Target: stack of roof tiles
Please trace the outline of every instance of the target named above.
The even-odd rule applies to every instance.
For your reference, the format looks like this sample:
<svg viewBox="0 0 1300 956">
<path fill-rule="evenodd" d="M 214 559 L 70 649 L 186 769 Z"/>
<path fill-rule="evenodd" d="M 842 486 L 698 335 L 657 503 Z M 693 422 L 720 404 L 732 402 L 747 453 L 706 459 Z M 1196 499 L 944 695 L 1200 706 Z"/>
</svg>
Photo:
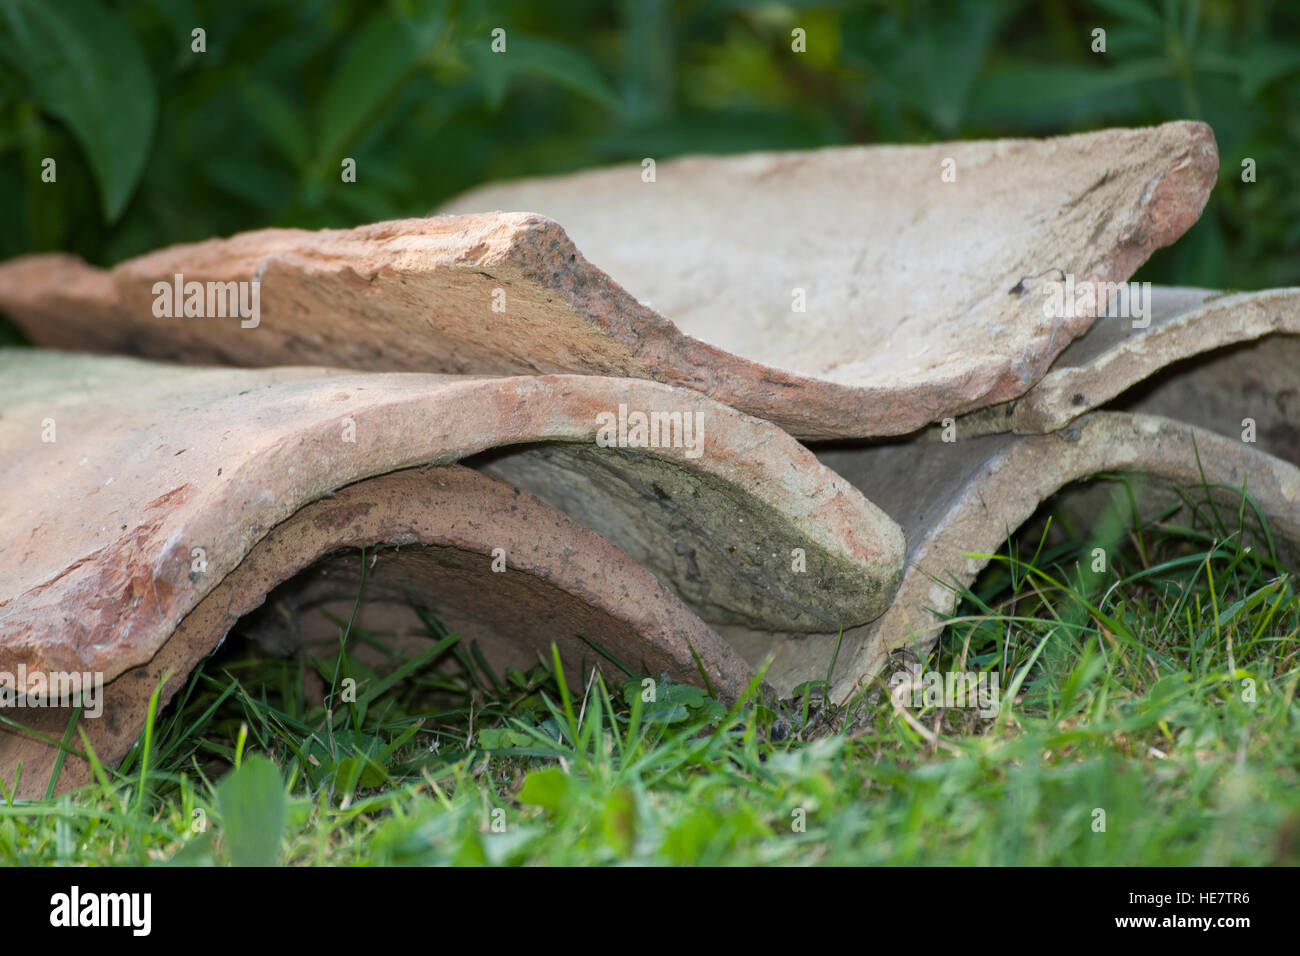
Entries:
<svg viewBox="0 0 1300 956">
<path fill-rule="evenodd" d="M 828 676 L 833 701 L 859 693 L 895 647 L 929 648 L 986 558 L 1052 494 L 1097 471 L 1142 473 L 1150 494 L 1187 484 L 1238 502 L 1244 487 L 1282 549 L 1300 543 L 1300 288 L 1228 295 L 1200 289 L 1121 289 L 1153 251 L 1176 241 L 1199 217 L 1218 173 L 1214 136 L 1196 122 L 1047 139 L 854 148 L 680 160 L 494 186 L 459 197 L 437 215 L 336 231 L 266 230 L 161 250 L 105 270 L 56 254 L 0 264 L 0 306 L 40 348 L 0 350 L 0 681 L 55 671 L 100 672 L 107 682 L 104 719 L 82 721 L 100 759 L 120 760 L 139 733 L 156 685 L 169 700 L 192 669 L 236 628 L 281 651 L 330 643 L 361 592 L 355 626 L 418 644 L 428 606 L 497 666 L 528 664 L 555 642 L 573 675 L 615 659 L 736 698 L 763 663 L 775 693 Z M 0 770 L 9 781 L 23 761 L 23 793 L 43 793 L 72 711 L 58 708 L 23 713 L 30 731 L 0 730 Z M 257 289 L 252 320 L 188 295 L 189 291 Z M 85 781 L 89 768 L 73 754 L 62 769 L 61 788 Z M 1111 290 L 1049 307 L 1053 291 Z"/>
</svg>

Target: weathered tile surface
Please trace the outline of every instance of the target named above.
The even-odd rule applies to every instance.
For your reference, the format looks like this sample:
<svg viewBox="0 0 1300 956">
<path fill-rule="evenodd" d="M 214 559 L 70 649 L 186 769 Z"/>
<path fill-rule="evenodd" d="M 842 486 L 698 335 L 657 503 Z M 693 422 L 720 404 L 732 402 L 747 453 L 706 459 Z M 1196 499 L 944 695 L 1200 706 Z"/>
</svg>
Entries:
<svg viewBox="0 0 1300 956">
<path fill-rule="evenodd" d="M 171 665 L 178 680 L 273 588 L 311 565 L 317 583 L 312 602 L 334 599 L 354 584 L 338 551 L 366 545 L 381 549 L 376 605 L 447 604 L 464 628 L 504 654 L 557 641 L 571 656 L 591 650 L 574 633 L 605 641 L 622 658 L 692 680 L 696 653 L 724 697 L 738 692 L 750 672 L 698 616 L 768 628 L 808 628 L 866 621 L 884 611 L 900 579 L 904 544 L 899 527 L 780 429 L 692 392 L 646 381 L 585 376 L 486 378 L 294 368 L 259 370 L 195 367 L 37 350 L 0 350 L 0 672 L 97 672 L 138 705 L 142 687 Z M 531 463 L 530 483 L 564 503 L 580 490 L 579 520 L 616 527 L 611 537 L 637 547 L 636 560 L 529 494 L 470 470 L 411 472 L 421 466 L 443 466 L 508 446 Z M 693 422 L 695 444 L 674 427 L 653 447 L 603 447 L 595 441 L 620 409 Z M 498 547 L 514 574 L 489 569 Z M 797 548 L 803 571 L 790 569 Z"/>
<path fill-rule="evenodd" d="M 1156 249 L 1175 241 L 1199 216 L 1218 169 L 1213 135 L 1202 123 L 1173 123 L 1141 130 L 1110 130 L 1053 139 L 862 147 L 673 161 L 658 164 L 655 182 L 642 182 L 640 165 L 480 189 L 448 205 L 464 215 L 390 222 L 343 231 L 267 230 L 158 251 L 102 272 L 64 256 L 29 257 L 0 266 L 0 305 L 42 345 L 241 365 L 316 364 L 364 369 L 487 374 L 562 372 L 636 377 L 687 386 L 809 438 L 897 435 L 946 417 L 1012 399 L 1036 383 L 1059 352 L 1091 325 L 1092 315 L 1046 316 L 1034 288 L 1050 277 L 1068 275 L 1082 283 L 1124 281 Z M 204 283 L 261 280 L 259 325 L 241 329 L 239 318 L 157 317 L 155 284 L 173 281 Z"/>
<path fill-rule="evenodd" d="M 1015 401 L 973 413 L 957 425 L 962 434 L 1011 430 L 1023 433 L 1040 433 L 1061 428 L 1080 415 L 1113 402 L 1125 409 L 1168 416 L 1230 435 L 1241 433 L 1243 418 L 1255 419 L 1263 450 L 1300 464 L 1300 289 L 1290 288 L 1231 294 L 1206 290 L 1152 286 L 1150 316 L 1102 318 L 1060 355 L 1047 375 L 1026 394 Z"/>
<path fill-rule="evenodd" d="M 162 683 L 161 702 L 166 705 L 201 659 L 218 647 L 238 621 L 242 632 L 277 651 L 338 652 L 338 629 L 319 610 L 329 609 L 365 628 L 413 654 L 431 643 L 413 607 L 429 608 L 468 645 L 473 640 L 497 672 L 550 659 L 549 645 L 554 641 L 579 688 L 591 666 L 603 667 L 614 682 L 623 676 L 578 635 L 626 660 L 645 664 L 649 673 L 697 683 L 701 666 L 720 697 L 733 700 L 750 680 L 750 669 L 713 631 L 649 573 L 603 539 L 507 484 L 456 464 L 404 470 L 361 480 L 304 506 L 261 538 L 228 574 L 189 609 L 148 660 L 107 676 L 102 716 L 81 721 L 101 761 L 119 761 L 143 729 L 152 692 Z M 0 769 L 11 782 L 22 760 L 25 797 L 42 795 L 57 751 L 36 738 L 0 730 Z M 69 708 L 15 710 L 9 715 L 50 737 L 61 738 L 72 715 Z M 110 653 L 123 632 L 109 625 L 97 633 L 93 664 L 114 669 L 119 660 Z M 61 790 L 87 781 L 90 767 L 73 758 L 64 766 Z M 27 631 L 35 667 L 51 671 L 38 631 Z M 505 557 L 505 571 L 491 570 L 498 548 Z M 3 669 L 13 668 L 6 650 Z M 123 626 L 132 622 L 124 607 Z"/>
<path fill-rule="evenodd" d="M 844 631 L 832 688 L 834 698 L 842 701 L 881 670 L 889 650 L 907 645 L 930 649 L 943 628 L 942 617 L 953 610 L 956 587 L 970 585 L 987 561 L 1044 501 L 1072 482 L 1100 472 L 1128 472 L 1146 476 L 1155 494 L 1171 483 L 1197 489 L 1204 484 L 1227 486 L 1215 493 L 1235 517 L 1243 485 L 1266 517 L 1272 534 L 1292 562 L 1300 555 L 1300 469 L 1238 440 L 1157 416 L 1100 411 L 1083 417 L 1061 431 L 1044 435 L 987 435 L 946 443 L 927 433 L 909 440 L 864 448 L 824 450 L 818 456 L 892 514 L 904 528 L 908 542 L 908 563 L 903 582 L 889 611 L 869 624 Z M 783 693 L 803 681 L 825 679 L 836 641 L 835 633 L 775 635 L 741 627 L 722 627 L 719 632 L 754 664 L 769 652 L 777 656 L 767 678 Z M 1080 514 L 1095 519 L 1102 500 Z"/>
</svg>

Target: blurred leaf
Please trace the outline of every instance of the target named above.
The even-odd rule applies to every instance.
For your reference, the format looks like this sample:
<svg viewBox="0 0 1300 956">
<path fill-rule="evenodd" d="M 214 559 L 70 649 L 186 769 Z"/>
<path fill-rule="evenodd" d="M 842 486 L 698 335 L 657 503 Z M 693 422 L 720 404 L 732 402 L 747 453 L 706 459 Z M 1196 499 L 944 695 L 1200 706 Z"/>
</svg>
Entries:
<svg viewBox="0 0 1300 956">
<path fill-rule="evenodd" d="M 548 40 L 511 33 L 507 37 L 505 52 L 492 53 L 489 38 L 473 38 L 466 45 L 464 50 L 484 88 L 490 107 L 499 108 L 511 78 L 523 75 L 545 79 L 612 109 L 617 106 L 617 98 L 603 77 L 588 59 L 569 47 Z"/>
<path fill-rule="evenodd" d="M 206 831 L 193 836 L 180 846 L 170 859 L 161 864 L 162 866 L 181 867 L 216 866 L 216 861 L 213 854 L 212 831 Z"/>
<path fill-rule="evenodd" d="M 928 125 L 944 135 L 954 135 L 961 125 L 970 95 L 989 55 L 995 37 L 1008 8 L 1006 2 L 965 1 L 946 5 L 941 14 L 921 5 L 904 15 L 891 14 L 879 15 L 856 11 L 846 18 L 843 29 L 844 61 L 869 73 L 874 82 L 874 105 L 881 110 L 888 104 L 906 104 L 923 115 Z"/>
<path fill-rule="evenodd" d="M 605 157 L 665 157 L 691 152 L 726 153 L 777 148 L 788 149 L 812 148 L 840 141 L 838 131 L 832 126 L 819 125 L 820 116 L 811 109 L 776 114 L 752 112 L 696 114 L 677 114 L 673 119 L 644 126 L 613 131 L 596 139 L 590 146 Z"/>
<path fill-rule="evenodd" d="M 503 728 L 483 729 L 478 732 L 478 740 L 479 746 L 486 750 L 500 750 L 519 747 L 527 747 L 534 742 L 532 737 L 521 732 Z"/>
<path fill-rule="evenodd" d="M 704 709 L 705 715 L 715 720 L 720 708 L 724 714 L 726 709 L 713 706 L 717 703 L 700 689 L 691 685 L 666 682 L 659 682 L 655 688 L 655 699 L 644 704 L 642 719 L 646 724 L 672 724 L 688 719 L 691 709 Z M 624 700 L 630 705 L 644 693 L 640 679 L 633 679 L 623 685 Z"/>
<path fill-rule="evenodd" d="M 1229 259 L 1228 250 L 1221 225 L 1214 213 L 1215 201 L 1211 200 L 1201 218 L 1180 240 L 1171 251 L 1179 274 L 1195 277 L 1195 283 L 1206 288 L 1232 288 L 1239 277 L 1233 275 L 1228 267 Z"/>
<path fill-rule="evenodd" d="M 157 108 L 154 85 L 136 39 L 121 18 L 107 12 L 97 0 L 62 0 L 54 4 L 43 0 L 0 0 L 0 57 L 25 78 L 40 107 L 65 123 L 81 145 L 98 182 L 104 218 L 112 223 L 119 217 L 140 177 L 149 155 Z"/>
<path fill-rule="evenodd" d="M 40 188 L 31 188 L 25 193 L 31 245 L 36 249 L 52 249 L 57 247 L 64 225 L 69 204 L 69 189 L 42 182 Z M 35 110 L 23 114 L 25 121 L 21 137 L 24 147 L 24 161 L 33 178 L 42 170 L 45 158 L 60 156 L 58 140 L 66 141 L 66 136 L 56 136 L 56 131 L 37 117 Z M 69 177 L 76 176 L 76 169 L 70 157 L 56 168 L 63 174 L 65 187 L 71 182 Z M 6 205 L 17 217 L 19 204 Z"/>
<path fill-rule="evenodd" d="M 488 862 L 482 839 L 477 831 L 467 828 L 453 859 L 453 864 L 457 866 L 485 866 Z"/>
<path fill-rule="evenodd" d="M 1022 122 L 1032 117 L 1040 117 L 1056 126 L 1060 124 L 1062 111 L 1075 111 L 1080 117 L 1104 114 L 1111 119 L 1139 109 L 1139 102 L 1133 94 L 1145 81 L 1172 76 L 1173 67 L 1162 59 L 1148 58 L 1126 62 L 1117 67 L 1079 66 L 1065 64 L 1009 63 L 991 71 L 974 96 L 972 106 L 981 116 L 1006 120 L 1014 118 Z M 1111 94 L 1117 94 L 1117 99 L 1106 99 Z"/>
<path fill-rule="evenodd" d="M 1256 44 L 1251 47 L 1249 54 L 1243 57 L 1238 63 L 1242 84 L 1243 94 L 1248 98 L 1254 98 L 1268 85 L 1288 74 L 1300 69 L 1300 49 L 1273 44 Z"/>
<path fill-rule="evenodd" d="M 376 862 L 386 866 L 425 866 L 446 863 L 454 847 L 463 850 L 464 840 L 456 844 L 456 837 L 460 834 L 459 822 L 455 816 L 442 812 L 435 812 L 427 803 L 413 816 L 390 816 L 378 829 L 372 841 Z"/>
<path fill-rule="evenodd" d="M 1183 695 L 1189 692 L 1190 678 L 1186 673 L 1174 673 L 1163 676 L 1150 687 L 1147 697 L 1150 704 L 1157 704 Z"/>
<path fill-rule="evenodd" d="M 698 807 L 677 821 L 666 833 L 660 851 L 672 861 L 679 864 L 714 865 L 726 857 L 728 851 L 738 840 L 762 836 L 769 832 L 752 807 L 744 805 L 727 809 L 705 806 Z"/>
<path fill-rule="evenodd" d="M 670 0 L 619 0 L 620 17 L 624 25 L 624 56 L 621 70 L 624 114 L 633 124 L 663 117 L 671 110 L 674 78 L 673 45 L 673 14 Z"/>
<path fill-rule="evenodd" d="M 192 32 L 194 28 L 202 25 L 193 0 L 149 0 L 148 5 L 157 10 L 174 34 L 178 47 L 189 54 L 191 48 Z"/>
<path fill-rule="evenodd" d="M 972 88 L 988 54 L 999 18 L 999 5 L 982 2 L 966 2 L 958 5 L 945 15 L 928 18 L 914 42 L 903 46 L 905 66 L 901 70 L 905 93 L 911 92 L 915 105 L 924 110 L 945 135 L 955 135 L 962 120 Z M 933 67 L 940 61 L 945 65 L 941 71 Z"/>
<path fill-rule="evenodd" d="M 686 684 L 661 684 L 659 698 L 661 702 L 682 704 L 688 707 L 697 708 L 703 705 L 705 698 L 705 694 L 700 688 Z"/>
<path fill-rule="evenodd" d="M 602 834 L 607 844 L 620 856 L 626 857 L 631 854 L 635 846 L 637 817 L 635 798 L 631 790 L 626 787 L 620 787 L 611 791 L 605 800 L 601 816 Z"/>
<path fill-rule="evenodd" d="M 382 14 L 369 21 L 352 42 L 342 64 L 323 94 L 318 115 L 318 146 L 322 167 L 331 168 L 343 150 L 359 136 L 366 123 L 393 96 L 439 35 L 444 23 L 441 12 L 433 12 L 421 21 Z"/>
<path fill-rule="evenodd" d="M 333 776 L 335 792 L 341 794 L 355 792 L 357 788 L 369 789 L 385 783 L 390 777 L 384 765 L 391 759 L 392 751 L 382 739 L 372 734 L 356 732 L 350 729 L 339 729 L 331 734 L 329 742 L 314 737 L 307 749 L 308 762 L 305 770 L 312 780 L 319 783 Z"/>
<path fill-rule="evenodd" d="M 302 111 L 289 102 L 280 91 L 266 83 L 249 83 L 243 87 L 242 98 L 257 126 L 271 143 L 299 170 L 305 169 L 310 161 L 310 137 L 302 118 Z"/>
<path fill-rule="evenodd" d="M 492 866 L 515 865 L 525 862 L 532 844 L 548 832 L 540 827 L 512 826 L 506 832 L 500 833 L 492 832 L 481 837 L 480 842 L 483 852 L 483 861 L 475 861 L 475 865 L 482 862 Z"/>
<path fill-rule="evenodd" d="M 1106 28 L 1106 50 L 1104 54 L 1091 52 L 1091 35 L 1087 39 L 1088 60 L 1096 64 L 1109 63 L 1113 60 L 1121 62 L 1130 57 L 1141 55 L 1164 58 L 1166 54 L 1165 38 L 1160 34 L 1140 26 L 1127 26 L 1122 24 Z"/>
<path fill-rule="evenodd" d="M 803 682 L 795 686 L 790 693 L 791 700 L 802 701 L 806 695 L 814 699 L 825 695 L 828 685 L 825 679 L 816 679 Z"/>
<path fill-rule="evenodd" d="M 521 803 L 538 806 L 553 813 L 559 813 L 566 809 L 574 783 L 568 774 L 556 767 L 529 772 L 517 797 Z"/>
<path fill-rule="evenodd" d="M 230 772 L 218 785 L 216 793 L 223 834 L 224 852 L 234 866 L 272 866 L 278 862 L 287 811 L 287 802 L 284 785 L 279 769 L 267 758 L 258 754 L 245 756 L 240 767 Z"/>
<path fill-rule="evenodd" d="M 1095 0 L 1096 5 L 1156 33 L 1161 33 L 1164 29 L 1164 21 L 1161 15 L 1150 5 L 1143 0 Z"/>
<path fill-rule="evenodd" d="M 278 166 L 271 166 L 249 159 L 238 161 L 227 157 L 214 157 L 200 167 L 203 181 L 214 188 L 214 193 L 234 197 L 262 211 L 268 215 L 278 208 L 292 192 L 296 181 L 287 171 Z"/>
</svg>

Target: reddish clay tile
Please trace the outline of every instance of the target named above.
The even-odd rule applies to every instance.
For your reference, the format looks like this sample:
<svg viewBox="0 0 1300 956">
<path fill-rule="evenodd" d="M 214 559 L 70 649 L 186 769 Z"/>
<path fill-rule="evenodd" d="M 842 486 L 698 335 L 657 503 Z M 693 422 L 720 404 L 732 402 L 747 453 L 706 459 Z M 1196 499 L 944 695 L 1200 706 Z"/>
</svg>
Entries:
<svg viewBox="0 0 1300 956">
<path fill-rule="evenodd" d="M 956 424 L 962 436 L 1011 430 L 1023 433 L 1039 433 L 1059 429 L 1080 415 L 1100 406 L 1164 415 L 1230 435 L 1241 435 L 1244 418 L 1256 421 L 1259 446 L 1277 456 L 1300 464 L 1300 432 L 1295 424 L 1300 407 L 1300 289 L 1290 288 L 1231 294 L 1198 289 L 1152 287 L 1150 316 L 1134 318 L 1101 318 L 1057 358 L 1049 373 L 1020 399 L 971 414 Z"/>
<path fill-rule="evenodd" d="M 808 438 L 893 435 L 1022 394 L 1042 376 L 1058 353 L 1092 324 L 1093 310 L 1064 318 L 1045 314 L 1034 288 L 1056 275 L 1084 282 L 1122 282 L 1156 249 L 1174 242 L 1198 217 L 1218 171 L 1214 136 L 1204 124 L 1182 122 L 1138 130 L 1115 129 L 1052 139 L 861 147 L 664 162 L 646 183 L 639 165 L 486 188 L 461 197 L 447 208 L 472 215 L 387 222 L 344 231 L 267 230 L 158 251 L 102 272 L 65 256 L 31 256 L 0 267 L 0 305 L 41 345 L 253 366 L 308 363 L 361 369 L 502 374 L 561 372 L 638 377 L 690 387 Z M 260 280 L 258 325 L 247 329 L 237 318 L 159 318 L 153 312 L 176 275 L 200 283 Z"/>
<path fill-rule="evenodd" d="M 924 652 L 933 646 L 954 606 L 956 588 L 970 585 L 988 560 L 1046 499 L 1073 482 L 1101 472 L 1128 472 L 1146 476 L 1153 502 L 1180 500 L 1160 490 L 1172 484 L 1194 489 L 1222 484 L 1211 493 L 1236 520 L 1243 485 L 1269 522 L 1269 529 L 1287 561 L 1300 559 L 1300 469 L 1240 441 L 1178 422 L 1149 415 L 1099 411 L 1080 418 L 1067 428 L 1044 436 L 988 435 L 945 442 L 928 432 L 909 440 L 864 448 L 825 450 L 818 456 L 899 520 L 908 538 L 907 570 L 894 602 L 886 613 L 865 626 L 844 630 L 832 686 L 833 698 L 844 701 L 879 672 L 891 650 L 910 645 Z M 767 678 L 783 694 L 804 681 L 825 679 L 835 648 L 837 634 L 773 634 L 740 627 L 721 627 L 718 632 L 754 664 L 770 652 L 776 656 Z M 1099 500 L 1075 513 L 1095 521 Z"/>
<path fill-rule="evenodd" d="M 868 620 L 885 609 L 900 577 L 904 541 L 897 526 L 780 429 L 691 392 L 645 381 L 571 375 L 500 379 L 296 368 L 259 370 L 181 367 L 127 359 L 14 349 L 0 352 L 0 531 L 0 673 L 97 672 L 133 702 L 165 665 L 181 676 L 276 585 L 336 551 L 365 544 L 381 548 L 379 603 L 392 606 L 400 595 L 449 601 L 457 623 L 503 654 L 558 640 L 570 658 L 592 651 L 568 631 L 607 641 L 617 657 L 691 679 L 695 651 L 719 694 L 734 697 L 750 673 L 666 584 L 710 618 L 787 629 Z M 519 446 L 537 487 L 562 497 L 569 486 L 582 487 L 585 520 L 636 525 L 625 535 L 651 570 L 533 497 L 473 471 L 410 473 L 411 467 L 447 464 L 505 446 Z M 618 438 L 620 409 L 626 424 L 639 412 L 693 423 L 693 444 L 680 428 L 665 425 L 658 445 L 635 447 L 635 432 L 606 448 L 595 439 Z M 497 575 L 489 568 L 495 547 L 518 574 Z M 335 560 L 334 591 L 311 598 L 318 602 L 351 582 Z M 123 723 L 113 731 L 114 748 L 132 734 Z M 786 574 L 796 548 L 806 571 Z"/>
<path fill-rule="evenodd" d="M 580 683 L 591 666 L 602 667 L 608 680 L 627 679 L 594 649 L 599 646 L 649 675 L 699 683 L 701 670 L 718 696 L 731 701 L 743 691 L 752 673 L 741 659 L 652 575 L 609 544 L 523 492 L 472 470 L 453 465 L 400 471 L 356 482 L 305 506 L 269 530 L 225 577 L 188 611 L 149 660 L 112 676 L 105 687 L 101 718 L 81 722 L 100 760 L 118 762 L 143 729 L 152 692 L 162 683 L 161 703 L 169 701 L 201 659 L 217 648 L 238 621 L 243 632 L 281 651 L 338 649 L 338 628 L 312 613 L 332 604 L 349 608 L 362 596 L 355 624 L 415 652 L 431 641 L 413 607 L 430 607 L 467 645 L 474 640 L 497 672 L 550 659 L 549 645 L 555 641 L 571 671 L 565 676 Z M 11 783 L 19 761 L 23 762 L 22 796 L 43 794 L 57 751 L 37 738 L 0 731 L 0 769 Z M 60 739 L 72 715 L 70 708 L 12 710 L 9 716 L 46 735 Z M 63 767 L 61 790 L 88 782 L 89 765 L 74 757 Z M 31 633 L 38 656 L 27 666 L 50 671 Z M 110 650 L 117 634 L 108 629 L 96 637 Z M 498 553 L 504 559 L 500 573 L 491 570 Z"/>
</svg>

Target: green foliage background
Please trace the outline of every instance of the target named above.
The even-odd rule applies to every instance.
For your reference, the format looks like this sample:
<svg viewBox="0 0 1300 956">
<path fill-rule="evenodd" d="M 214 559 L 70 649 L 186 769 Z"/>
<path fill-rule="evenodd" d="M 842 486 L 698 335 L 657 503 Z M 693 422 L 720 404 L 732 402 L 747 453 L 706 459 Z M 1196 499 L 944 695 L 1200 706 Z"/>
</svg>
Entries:
<svg viewBox="0 0 1300 956">
<path fill-rule="evenodd" d="M 1180 244 L 1156 257 L 1140 276 L 1154 281 L 1244 289 L 1300 283 L 1300 5 L 1291 0 L 1096 0 L 786 3 L 733 0 L 624 0 L 620 2 L 491 0 L 0 0 L 0 257 L 63 248 L 105 265 L 156 247 L 264 226 L 333 227 L 427 213 L 441 200 L 484 180 L 686 153 L 1057 133 L 1198 117 L 1214 127 L 1223 159 L 1220 180 L 1204 218 Z M 507 54 L 488 52 L 494 27 L 507 29 Z M 340 182 L 340 160 L 357 159 L 357 183 Z M 41 160 L 57 159 L 57 184 L 41 183 Z M 807 30 L 807 53 L 790 52 L 792 28 Z M 1107 53 L 1091 53 L 1092 29 L 1107 31 Z M 1257 183 L 1240 181 L 1245 156 L 1257 161 Z M 193 28 L 206 29 L 207 53 L 191 52 Z"/>
</svg>

